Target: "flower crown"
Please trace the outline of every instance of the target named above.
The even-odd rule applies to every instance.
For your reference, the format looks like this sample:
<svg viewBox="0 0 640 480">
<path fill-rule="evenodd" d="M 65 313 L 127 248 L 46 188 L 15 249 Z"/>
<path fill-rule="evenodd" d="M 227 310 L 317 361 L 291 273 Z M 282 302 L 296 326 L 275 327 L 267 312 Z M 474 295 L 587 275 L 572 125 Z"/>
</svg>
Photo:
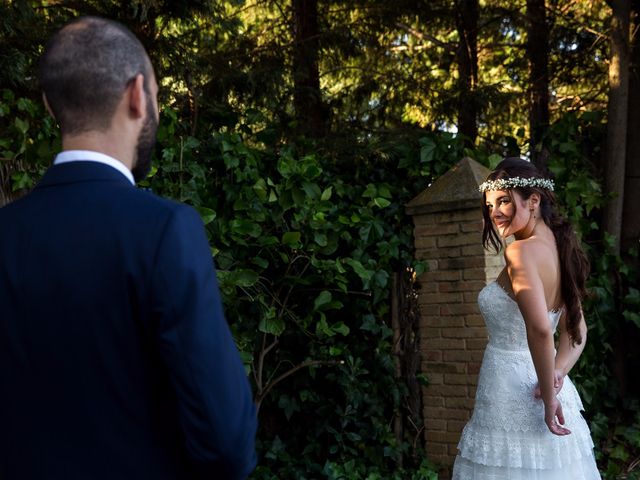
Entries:
<svg viewBox="0 0 640 480">
<path fill-rule="evenodd" d="M 535 187 L 554 191 L 554 183 L 552 180 L 543 178 L 534 178 L 510 177 L 512 178 L 507 178 L 495 180 L 488 180 L 479 185 L 479 191 L 481 192 L 512 189 L 518 187 Z"/>
</svg>

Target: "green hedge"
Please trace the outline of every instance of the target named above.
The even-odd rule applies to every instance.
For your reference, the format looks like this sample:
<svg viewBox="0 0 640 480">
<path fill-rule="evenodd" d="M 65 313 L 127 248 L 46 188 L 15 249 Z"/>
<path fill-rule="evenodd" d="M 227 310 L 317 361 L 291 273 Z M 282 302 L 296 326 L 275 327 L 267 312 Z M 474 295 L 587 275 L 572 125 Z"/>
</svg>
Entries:
<svg viewBox="0 0 640 480">
<path fill-rule="evenodd" d="M 395 273 L 423 269 L 413 259 L 411 219 L 404 214 L 404 204 L 466 154 L 490 166 L 501 157 L 463 149 L 462 143 L 450 133 L 421 133 L 420 137 L 352 138 L 352 144 L 333 148 L 331 143 L 279 142 L 268 132 L 248 123 L 232 130 L 189 136 L 174 110 L 165 109 L 161 116 L 155 165 L 145 185 L 162 195 L 191 204 L 201 213 L 215 255 L 227 316 L 260 404 L 259 465 L 253 479 L 435 479 L 435 469 L 423 455 L 422 437 L 396 439 L 393 430 L 393 416 L 405 410 L 408 386 L 396 377 L 389 315 L 391 276 Z M 590 330 L 589 343 L 573 376 L 583 397 L 596 443 L 599 463 L 609 478 L 620 478 L 637 457 L 640 445 L 638 400 L 622 401 L 612 383 L 611 363 L 614 334 L 623 322 L 627 328 L 639 328 L 637 273 L 629 264 L 610 254 L 599 230 L 598 215 L 605 199 L 593 164 L 603 132 L 602 119 L 596 114 L 568 115 L 553 126 L 546 141 L 551 152 L 550 169 L 555 173 L 561 202 L 581 233 L 592 259 L 593 271 L 590 282 L 594 295 L 584 306 Z M 29 189 L 39 178 L 60 146 L 57 130 L 38 104 L 3 90 L 0 97 L 0 171 L 17 195 Z M 614 267 L 621 273 L 613 279 L 610 274 Z M 622 404 L 624 414 L 612 417 Z"/>
</svg>

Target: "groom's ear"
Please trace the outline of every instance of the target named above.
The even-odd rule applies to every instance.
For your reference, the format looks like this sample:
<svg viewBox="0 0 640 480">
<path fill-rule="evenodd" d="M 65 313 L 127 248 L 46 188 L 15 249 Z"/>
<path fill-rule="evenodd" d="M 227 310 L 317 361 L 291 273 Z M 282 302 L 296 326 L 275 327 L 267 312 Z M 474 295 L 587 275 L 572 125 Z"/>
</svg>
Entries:
<svg viewBox="0 0 640 480">
<path fill-rule="evenodd" d="M 138 73 L 129 83 L 125 94 L 126 96 L 128 109 L 131 116 L 136 119 L 144 118 L 147 112 L 146 105 L 146 93 L 144 89 L 144 85 L 145 79 L 142 73 Z"/>
</svg>

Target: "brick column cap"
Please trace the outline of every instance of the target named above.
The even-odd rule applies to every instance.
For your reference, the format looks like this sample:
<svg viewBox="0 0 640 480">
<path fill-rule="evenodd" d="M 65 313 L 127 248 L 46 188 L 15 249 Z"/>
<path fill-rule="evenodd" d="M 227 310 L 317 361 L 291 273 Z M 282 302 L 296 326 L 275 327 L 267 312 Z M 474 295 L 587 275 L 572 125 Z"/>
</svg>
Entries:
<svg viewBox="0 0 640 480">
<path fill-rule="evenodd" d="M 471 208 L 478 209 L 480 202 L 481 194 L 478 190 L 479 184 L 483 182 L 491 171 L 470 157 L 465 157 L 409 202 L 405 207 L 408 215 L 417 215 L 436 212 L 467 209 Z"/>
</svg>

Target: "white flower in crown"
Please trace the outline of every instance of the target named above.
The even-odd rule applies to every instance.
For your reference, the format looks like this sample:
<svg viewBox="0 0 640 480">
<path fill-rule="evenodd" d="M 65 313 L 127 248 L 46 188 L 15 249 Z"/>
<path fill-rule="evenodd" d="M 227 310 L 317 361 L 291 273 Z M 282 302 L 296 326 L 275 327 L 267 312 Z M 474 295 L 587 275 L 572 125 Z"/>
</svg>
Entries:
<svg viewBox="0 0 640 480">
<path fill-rule="evenodd" d="M 552 180 L 543 178 L 534 178 L 510 177 L 512 178 L 507 178 L 495 180 L 489 180 L 479 185 L 479 191 L 481 192 L 512 189 L 518 187 L 533 187 L 546 189 L 554 192 L 554 183 Z"/>
</svg>

